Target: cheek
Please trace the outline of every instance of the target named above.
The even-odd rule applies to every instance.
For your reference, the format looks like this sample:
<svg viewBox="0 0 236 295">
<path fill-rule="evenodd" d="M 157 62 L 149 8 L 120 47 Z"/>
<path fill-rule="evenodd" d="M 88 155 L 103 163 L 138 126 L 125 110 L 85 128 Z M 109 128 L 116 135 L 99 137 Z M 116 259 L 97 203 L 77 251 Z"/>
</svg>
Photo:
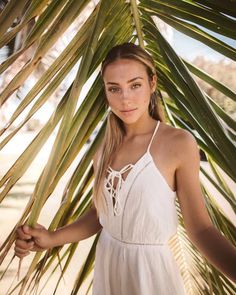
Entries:
<svg viewBox="0 0 236 295">
<path fill-rule="evenodd" d="M 144 90 L 139 97 L 141 103 L 142 102 L 144 104 L 149 104 L 150 98 L 150 94 L 148 90 L 149 89 L 145 90 Z"/>
<path fill-rule="evenodd" d="M 150 96 L 148 88 L 144 88 L 144 86 L 142 89 L 138 89 L 135 91 L 134 92 L 132 96 L 132 101 L 136 104 L 140 104 L 140 105 L 144 104 L 148 104 L 150 99 Z"/>
<path fill-rule="evenodd" d="M 107 99 L 109 107 L 114 111 L 115 111 L 120 109 L 122 105 L 121 100 L 119 100 L 119 98 L 110 97 L 110 98 L 108 97 Z"/>
<path fill-rule="evenodd" d="M 117 105 L 118 102 L 119 104 L 119 99 L 118 98 L 111 95 L 109 96 L 108 94 L 107 99 L 107 100 L 110 106 Z"/>
<path fill-rule="evenodd" d="M 106 91 L 105 93 L 107 102 L 110 104 L 114 101 L 114 97 L 111 95 Z"/>
</svg>

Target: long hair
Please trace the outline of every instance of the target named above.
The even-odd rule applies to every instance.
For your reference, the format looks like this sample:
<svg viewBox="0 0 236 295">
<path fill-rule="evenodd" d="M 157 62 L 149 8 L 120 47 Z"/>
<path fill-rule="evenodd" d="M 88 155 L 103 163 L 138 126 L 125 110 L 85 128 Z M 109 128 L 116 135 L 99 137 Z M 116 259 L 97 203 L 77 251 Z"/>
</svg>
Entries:
<svg viewBox="0 0 236 295">
<path fill-rule="evenodd" d="M 93 200 L 97 213 L 97 217 L 101 212 L 106 213 L 105 198 L 103 195 L 103 187 L 107 169 L 109 164 L 111 164 L 112 156 L 114 156 L 121 145 L 125 134 L 125 129 L 122 120 L 113 113 L 114 112 L 109 111 L 107 118 L 107 123 L 104 137 L 99 158 L 95 175 L 93 191 Z M 154 61 L 152 57 L 143 49 L 139 46 L 132 43 L 124 43 L 113 47 L 107 54 L 101 65 L 101 76 L 103 77 L 106 67 L 111 63 L 117 60 L 122 59 L 130 59 L 138 61 L 142 63 L 146 68 L 147 73 L 150 81 L 151 81 L 156 72 Z M 149 114 L 152 118 L 156 120 L 165 121 L 163 109 L 158 95 L 156 91 L 150 96 L 149 110 Z"/>
</svg>

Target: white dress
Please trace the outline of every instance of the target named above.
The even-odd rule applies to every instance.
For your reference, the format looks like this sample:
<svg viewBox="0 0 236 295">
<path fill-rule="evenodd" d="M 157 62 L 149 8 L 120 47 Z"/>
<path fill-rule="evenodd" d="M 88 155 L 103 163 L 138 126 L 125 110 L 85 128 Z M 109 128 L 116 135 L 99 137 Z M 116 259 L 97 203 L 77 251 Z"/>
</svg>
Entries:
<svg viewBox="0 0 236 295">
<path fill-rule="evenodd" d="M 160 121 L 157 121 L 157 124 L 145 154 L 134 164 L 128 164 L 119 171 L 114 170 L 110 166 L 108 169 L 109 174 L 104 181 L 104 187 L 103 194 L 105 198 L 109 214 L 100 214 L 99 218 L 100 222 L 103 227 L 96 248 L 93 285 L 93 295 L 183 295 L 185 294 L 183 281 L 179 269 L 168 244 L 168 240 L 177 232 L 178 219 L 175 204 L 176 192 L 171 189 L 162 175 L 156 166 L 149 150 L 154 137 L 158 129 Z M 123 181 L 122 174 L 130 169 L 127 177 Z M 115 189 L 114 190 L 113 182 L 115 177 L 119 178 Z"/>
</svg>

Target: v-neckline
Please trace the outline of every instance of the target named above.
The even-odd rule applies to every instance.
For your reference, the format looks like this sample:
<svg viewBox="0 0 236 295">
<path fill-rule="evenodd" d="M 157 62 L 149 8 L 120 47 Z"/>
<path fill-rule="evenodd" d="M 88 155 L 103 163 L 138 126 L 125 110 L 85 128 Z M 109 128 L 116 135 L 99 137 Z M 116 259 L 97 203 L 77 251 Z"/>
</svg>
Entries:
<svg viewBox="0 0 236 295">
<path fill-rule="evenodd" d="M 145 152 L 134 164 L 130 163 L 124 166 L 120 169 L 118 170 L 114 169 L 109 165 L 107 169 L 108 174 L 105 175 L 104 183 L 105 185 L 105 190 L 108 192 L 112 199 L 112 208 L 116 215 L 119 215 L 118 211 L 119 211 L 121 205 L 120 204 L 120 194 L 127 186 L 126 184 L 128 183 L 130 179 L 137 169 L 138 164 L 142 162 L 143 158 L 144 160 L 146 156 L 149 156 L 149 160 L 153 160 L 153 159 L 150 153 L 150 149 L 153 139 L 160 124 L 160 120 L 158 120 L 155 128 L 152 135 L 147 148 Z M 123 178 L 123 173 L 127 172 L 130 169 L 129 173 L 126 176 L 124 180 Z M 118 180 L 114 188 L 114 179 L 118 177 Z"/>
<path fill-rule="evenodd" d="M 131 164 L 132 165 L 133 165 L 130 170 L 125 179 L 124 180 L 121 173 L 120 175 L 120 171 L 130 164 L 128 164 L 123 167 L 123 168 L 119 170 L 115 170 L 110 167 L 110 166 L 108 167 L 112 169 L 112 172 L 118 173 L 121 179 L 121 185 L 118 190 L 119 190 L 120 194 L 121 192 L 124 193 L 129 187 L 129 182 L 131 178 L 131 181 L 134 173 L 136 173 L 138 165 L 142 162 L 143 158 L 144 160 L 147 155 L 149 158 L 150 162 L 152 161 L 152 157 L 149 151 L 146 151 L 136 162 L 135 164 Z M 114 190 L 117 194 L 117 187 L 119 184 L 119 180 L 116 184 L 116 185 L 115 189 L 114 186 L 109 183 L 110 179 L 109 178 L 110 174 L 108 174 L 108 175 L 104 180 L 104 184 L 105 194 L 108 194 L 110 197 Z M 114 211 L 114 205 L 113 201 L 115 201 L 116 201 L 116 197 L 115 196 L 115 200 L 113 200 L 113 196 L 112 199 L 112 207 Z M 107 187 L 107 184 L 109 184 L 109 187 Z"/>
<path fill-rule="evenodd" d="M 136 162 L 135 164 L 131 164 L 131 165 L 133 165 L 130 170 L 125 179 L 123 179 L 122 174 L 121 175 L 120 172 L 120 171 L 130 164 L 128 164 L 123 167 L 123 168 L 119 170 L 116 170 L 112 169 L 109 165 L 109 168 L 111 168 L 113 172 L 117 172 L 119 174 L 120 174 L 121 180 L 122 184 L 120 188 L 120 190 L 124 190 L 123 189 L 126 185 L 128 183 L 130 176 L 131 178 L 133 173 L 137 168 L 138 164 L 147 156 L 151 156 L 149 152 L 147 150 Z M 105 188 L 109 194 L 108 188 L 116 191 L 117 189 L 118 181 L 115 188 L 113 187 L 106 187 L 106 184 L 109 183 L 109 175 L 104 179 L 106 183 L 105 186 Z M 110 173 L 112 172 L 107 172 Z"/>
<path fill-rule="evenodd" d="M 122 170 L 128 166 L 132 165 L 132 169 L 131 170 L 144 158 L 145 155 L 146 157 L 146 154 L 150 154 L 150 152 L 148 151 L 146 151 L 134 164 L 130 163 L 124 166 L 119 170 L 113 169 L 109 164 L 108 169 L 109 167 L 112 171 L 120 173 Z M 125 180 L 122 179 L 124 182 L 126 179 Z"/>
<path fill-rule="evenodd" d="M 119 170 L 113 169 L 109 164 L 108 169 L 110 169 L 115 172 L 119 173 L 125 168 L 131 165 L 132 167 L 133 165 L 132 169 L 133 169 L 135 165 L 136 166 L 141 159 L 147 154 L 149 154 L 149 156 L 151 156 L 150 151 L 151 150 L 149 150 L 152 143 L 154 137 L 158 129 L 160 122 L 160 120 L 157 120 L 156 126 L 154 130 L 149 143 L 145 153 L 134 163 L 136 164 L 129 163 L 124 166 L 120 169 Z"/>
<path fill-rule="evenodd" d="M 121 179 L 122 185 L 120 189 L 123 189 L 123 186 L 127 183 L 129 179 L 132 175 L 133 171 L 135 170 L 137 166 L 147 155 L 150 156 L 150 152 L 148 151 L 147 151 L 135 162 L 137 163 L 133 164 L 131 163 L 124 166 L 119 170 L 116 170 L 109 166 L 109 167 L 112 171 L 117 173 L 121 175 Z M 122 174 L 120 174 L 121 171 L 129 165 L 133 165 L 132 166 L 129 172 L 125 178 L 126 179 L 123 179 Z M 109 182 L 109 174 L 105 179 L 106 182 Z M 116 190 L 117 188 L 118 183 L 117 183 L 115 188 L 113 187 L 112 189 Z M 109 170 L 108 173 L 110 173 Z"/>
<path fill-rule="evenodd" d="M 147 154 L 151 159 L 152 157 L 150 153 L 150 147 L 152 143 L 154 137 L 157 131 L 160 124 L 160 120 L 157 120 L 156 126 L 153 132 L 147 148 L 145 152 L 134 164 L 130 163 L 127 164 L 120 169 L 118 170 L 114 169 L 109 165 L 107 169 L 108 175 L 105 176 L 105 179 L 108 183 L 109 181 L 109 172 L 114 174 L 114 173 L 118 175 L 117 177 L 121 178 L 121 182 L 123 185 L 126 181 L 129 175 L 139 163 Z M 124 173 L 128 171 L 124 169 L 129 167 L 130 165 L 131 169 L 125 178 L 126 179 L 123 179 L 122 174 Z M 117 186 L 116 184 L 116 188 L 112 188 L 115 190 L 116 190 Z M 124 170 L 124 172 L 122 173 L 122 170 Z"/>
</svg>

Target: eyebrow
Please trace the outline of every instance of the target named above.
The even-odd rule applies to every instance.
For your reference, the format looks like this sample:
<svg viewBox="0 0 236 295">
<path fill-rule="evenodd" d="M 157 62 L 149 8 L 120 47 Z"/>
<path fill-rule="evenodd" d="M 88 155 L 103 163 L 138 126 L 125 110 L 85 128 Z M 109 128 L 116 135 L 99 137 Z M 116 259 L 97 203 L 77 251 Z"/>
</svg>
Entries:
<svg viewBox="0 0 236 295">
<path fill-rule="evenodd" d="M 137 79 L 144 79 L 141 77 L 137 77 L 133 78 L 127 81 L 127 83 L 129 83 Z M 105 84 L 119 85 L 119 83 L 113 82 L 108 82 Z"/>
</svg>

